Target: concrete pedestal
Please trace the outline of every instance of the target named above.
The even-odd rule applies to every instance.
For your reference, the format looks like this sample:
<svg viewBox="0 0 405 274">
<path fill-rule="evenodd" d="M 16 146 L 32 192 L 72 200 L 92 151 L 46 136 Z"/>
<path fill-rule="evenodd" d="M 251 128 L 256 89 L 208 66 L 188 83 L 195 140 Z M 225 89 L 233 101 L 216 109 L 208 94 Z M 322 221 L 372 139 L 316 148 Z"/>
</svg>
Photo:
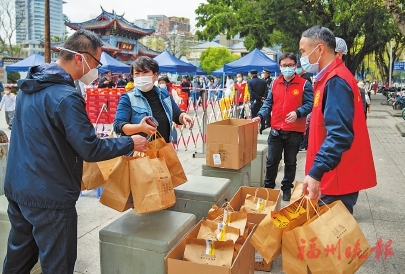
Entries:
<svg viewBox="0 0 405 274">
<path fill-rule="evenodd" d="M 147 273 L 162 274 L 166 273 L 165 263 L 164 259 L 167 254 L 186 234 L 196 223 L 195 215 L 190 214 L 165 210 L 147 214 L 137 214 L 132 210 L 127 213 L 104 228 L 99 232 L 100 246 L 100 255 L 101 273 L 124 273 L 143 274 Z"/>
<path fill-rule="evenodd" d="M 269 133 L 267 132 L 263 132 L 262 134 L 258 134 L 258 139 L 257 143 L 260 144 L 266 144 L 266 145 L 268 144 L 267 139 L 268 141 Z"/>
<path fill-rule="evenodd" d="M 229 179 L 191 175 L 187 175 L 188 181 L 174 189 L 176 197 L 176 204 L 168 210 L 170 210 L 194 214 L 198 222 L 200 220 L 204 217 L 206 217 L 207 213 L 214 203 L 215 204 L 220 207 L 232 198 L 230 191 L 231 183 Z"/>
<path fill-rule="evenodd" d="M 252 164 L 251 173 L 251 181 L 250 186 L 255 187 L 259 187 L 263 186 L 265 176 L 266 172 L 266 165 L 268 149 L 268 145 L 266 144 L 258 144 L 257 147 L 257 157 L 252 161 L 251 166 Z"/>
<path fill-rule="evenodd" d="M 251 162 L 240 169 L 236 170 L 222 168 L 210 167 L 202 164 L 202 175 L 205 176 L 224 178 L 230 179 L 231 183 L 230 193 L 232 197 L 238 191 L 241 186 L 249 186 L 251 181 Z"/>
<path fill-rule="evenodd" d="M 0 273 L 2 273 L 4 260 L 5 257 L 7 252 L 7 244 L 8 240 L 9 232 L 11 228 L 11 225 L 7 214 L 8 202 L 7 198 L 3 195 L 1 195 L 0 198 Z M 40 274 L 41 272 L 41 268 L 39 262 L 33 267 L 33 268 L 31 272 L 29 273 L 34 274 Z"/>
</svg>

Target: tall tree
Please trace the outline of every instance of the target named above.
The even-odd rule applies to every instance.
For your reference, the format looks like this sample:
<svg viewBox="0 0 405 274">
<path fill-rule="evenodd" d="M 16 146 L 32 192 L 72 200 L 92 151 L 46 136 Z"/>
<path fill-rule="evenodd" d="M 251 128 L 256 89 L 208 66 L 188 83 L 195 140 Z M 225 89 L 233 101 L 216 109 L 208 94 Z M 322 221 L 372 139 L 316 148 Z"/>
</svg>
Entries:
<svg viewBox="0 0 405 274">
<path fill-rule="evenodd" d="M 219 47 L 213 48 L 209 47 L 201 53 L 200 60 L 200 64 L 201 68 L 207 72 L 209 75 L 213 71 L 220 68 L 225 64 L 238 59 L 240 56 L 235 54 L 231 54 L 230 50 L 229 50 L 225 47 Z"/>
<path fill-rule="evenodd" d="M 200 4 L 196 11 L 197 17 L 197 26 L 205 28 L 197 33 L 200 38 L 211 40 L 220 33 L 224 33 L 229 37 L 238 33 L 245 38 L 245 46 L 250 50 L 257 47 L 281 45 L 283 51 L 289 51 L 298 52 L 298 45 L 302 32 L 313 25 L 322 25 L 332 30 L 335 35 L 345 39 L 350 50 L 346 59 L 346 65 L 354 73 L 361 63 L 366 55 L 384 48 L 385 44 L 395 35 L 396 31 L 394 24 L 389 19 L 388 13 L 382 0 L 330 0 L 326 1 L 312 0 L 285 0 L 281 1 L 271 0 L 256 1 L 252 0 L 207 0 L 207 4 Z"/>
<path fill-rule="evenodd" d="M 405 36 L 405 12 L 402 10 L 405 4 L 405 0 L 385 0 L 385 5 L 388 11 L 391 15 L 393 18 L 396 25 L 401 33 Z"/>
<path fill-rule="evenodd" d="M 20 9 L 22 10 L 20 14 L 15 14 L 16 9 L 14 4 L 20 4 L 20 1 L 8 0 L 0 0 L 0 50 L 8 54 L 13 57 L 18 57 L 21 53 L 21 47 L 18 46 L 12 43 L 12 41 L 15 35 L 16 29 L 22 24 L 25 19 L 25 13 L 22 11 L 25 9 Z"/>
</svg>

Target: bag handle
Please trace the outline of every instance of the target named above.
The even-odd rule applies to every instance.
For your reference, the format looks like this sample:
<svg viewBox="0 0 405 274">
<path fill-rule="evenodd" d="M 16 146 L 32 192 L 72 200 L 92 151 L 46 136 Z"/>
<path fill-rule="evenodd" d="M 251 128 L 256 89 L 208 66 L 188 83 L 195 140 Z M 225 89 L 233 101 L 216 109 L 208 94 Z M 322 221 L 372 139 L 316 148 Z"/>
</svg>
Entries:
<svg viewBox="0 0 405 274">
<path fill-rule="evenodd" d="M 313 204 L 311 199 L 307 199 L 307 203 L 309 200 L 309 202 L 314 210 L 318 216 L 319 217 L 320 217 L 319 212 L 319 207 L 314 206 L 314 204 Z M 328 209 L 329 211 L 330 209 L 330 208 L 323 200 L 319 199 Z"/>
<path fill-rule="evenodd" d="M 269 200 L 269 192 L 267 188 L 263 188 L 266 190 L 267 194 L 266 202 L 270 201 Z M 255 193 L 254 200 L 256 203 L 257 193 L 259 189 L 260 188 L 256 188 Z"/>
</svg>

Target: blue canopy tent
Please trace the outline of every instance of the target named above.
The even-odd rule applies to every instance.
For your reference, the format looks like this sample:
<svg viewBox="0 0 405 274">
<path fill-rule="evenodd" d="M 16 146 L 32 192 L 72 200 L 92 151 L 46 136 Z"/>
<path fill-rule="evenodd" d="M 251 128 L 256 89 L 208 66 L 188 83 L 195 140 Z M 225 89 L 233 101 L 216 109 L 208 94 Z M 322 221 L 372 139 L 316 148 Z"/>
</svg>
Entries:
<svg viewBox="0 0 405 274">
<path fill-rule="evenodd" d="M 196 73 L 194 74 L 199 75 L 207 75 L 207 73 L 203 70 L 202 69 L 197 67 Z"/>
<path fill-rule="evenodd" d="M 187 73 L 194 74 L 196 73 L 197 69 L 194 65 L 187 63 L 179 59 L 170 53 L 166 50 L 157 56 L 153 59 L 158 63 L 159 67 L 159 72 L 179 73 L 183 73 L 183 74 Z"/>
<path fill-rule="evenodd" d="M 100 62 L 104 65 L 100 67 L 99 72 L 104 72 L 108 70 L 114 73 L 129 73 L 130 71 L 130 66 L 119 61 L 115 59 L 106 53 L 104 52 L 103 51 L 101 55 Z"/>
<path fill-rule="evenodd" d="M 28 71 L 30 67 L 43 64 L 44 63 L 45 63 L 45 57 L 37 53 L 34 53 L 26 58 L 14 64 L 6 66 L 6 71 L 9 72 Z"/>
<path fill-rule="evenodd" d="M 211 72 L 211 75 L 218 76 L 222 76 L 224 74 L 223 67 L 221 68 Z"/>
<path fill-rule="evenodd" d="M 272 74 L 276 73 L 280 74 L 279 66 L 277 62 L 272 60 L 259 50 L 260 49 L 255 48 L 252 52 L 239 59 L 224 65 L 223 70 L 225 75 L 232 75 L 236 74 L 240 72 L 248 72 L 251 70 L 257 70 L 259 73 L 265 68 L 271 71 Z"/>
</svg>

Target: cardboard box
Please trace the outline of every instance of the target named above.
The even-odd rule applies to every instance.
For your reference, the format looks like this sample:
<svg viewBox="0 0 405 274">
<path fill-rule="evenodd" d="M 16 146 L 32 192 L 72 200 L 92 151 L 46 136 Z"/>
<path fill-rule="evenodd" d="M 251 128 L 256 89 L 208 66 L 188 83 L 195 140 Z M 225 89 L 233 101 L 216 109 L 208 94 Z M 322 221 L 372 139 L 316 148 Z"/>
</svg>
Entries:
<svg viewBox="0 0 405 274">
<path fill-rule="evenodd" d="M 232 208 L 236 211 L 239 211 L 241 207 L 244 203 L 247 194 L 254 196 L 257 188 L 258 190 L 257 197 L 265 199 L 267 198 L 267 193 L 265 188 L 261 188 L 242 186 L 235 194 L 229 203 Z M 281 207 L 280 190 L 270 189 L 266 189 L 269 193 L 269 201 L 274 201 L 275 205 L 274 209 L 275 211 L 280 210 Z M 248 213 L 247 221 L 254 224 L 258 225 L 268 214 Z"/>
<path fill-rule="evenodd" d="M 257 197 L 265 199 L 267 198 L 267 193 L 265 188 L 247 187 L 243 186 L 239 188 L 239 189 L 229 203 L 232 208 L 236 211 L 239 211 L 245 200 L 247 193 L 254 196 L 256 189 L 258 189 L 256 198 Z M 264 271 L 270 271 L 272 262 L 266 263 L 257 251 L 255 249 L 255 264 L 254 269 Z M 269 193 L 269 201 L 274 201 L 275 205 L 274 209 L 275 211 L 280 210 L 281 207 L 280 190 L 270 189 L 266 189 Z M 247 221 L 254 224 L 258 225 L 268 214 L 247 213 Z"/>
<path fill-rule="evenodd" d="M 220 121 L 207 124 L 207 134 L 206 141 L 207 145 L 206 152 L 206 166 L 234 169 L 240 169 L 257 157 L 257 144 L 258 124 L 250 120 L 242 119 L 227 119 Z"/>
<path fill-rule="evenodd" d="M 237 274 L 241 273 L 248 274 L 254 274 L 254 248 L 249 242 L 254 229 L 250 232 L 245 242 L 242 246 L 231 267 L 214 266 L 206 264 L 199 264 L 188 261 L 184 261 L 183 258 L 187 238 L 197 238 L 198 233 L 201 225 L 201 220 L 182 240 L 179 244 L 174 247 L 168 254 L 165 259 L 166 262 L 167 274 L 182 274 L 186 273 L 201 274 L 215 273 L 216 274 Z"/>
<path fill-rule="evenodd" d="M 271 271 L 272 263 L 273 262 L 267 263 L 266 263 L 261 255 L 255 250 L 255 268 L 253 269 L 260 271 Z"/>
</svg>

